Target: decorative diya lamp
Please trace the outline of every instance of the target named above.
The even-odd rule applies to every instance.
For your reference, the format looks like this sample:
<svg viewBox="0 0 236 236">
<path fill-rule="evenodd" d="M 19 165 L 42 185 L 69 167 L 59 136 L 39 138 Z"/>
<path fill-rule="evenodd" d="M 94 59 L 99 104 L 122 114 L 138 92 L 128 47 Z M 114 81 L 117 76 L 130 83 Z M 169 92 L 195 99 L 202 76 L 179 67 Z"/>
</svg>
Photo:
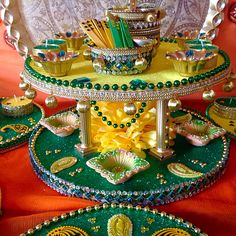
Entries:
<svg viewBox="0 0 236 236">
<path fill-rule="evenodd" d="M 59 53 L 51 52 L 47 52 L 46 54 L 42 53 L 38 53 L 38 56 L 33 56 L 33 60 L 41 64 L 45 71 L 51 75 L 52 76 L 58 77 L 67 75 L 71 69 L 72 64 L 78 59 L 79 54 L 69 53 L 71 52 L 60 51 Z"/>
<path fill-rule="evenodd" d="M 31 114 L 33 111 L 33 105 L 32 100 L 22 96 L 23 97 L 19 97 L 13 96 L 15 97 L 6 98 L 1 102 L 2 106 L 2 110 L 3 114 L 7 116 L 18 117 L 25 116 Z"/>
<path fill-rule="evenodd" d="M 43 41 L 43 44 L 47 45 L 45 46 L 52 45 L 56 45 L 60 47 L 60 49 L 66 52 L 67 50 L 67 45 L 66 40 L 62 39 L 47 39 Z"/>
<path fill-rule="evenodd" d="M 155 46 L 156 40 L 152 39 L 134 39 L 135 44 L 136 42 L 137 47 L 131 48 L 113 48 L 115 49 L 92 47 L 91 50 L 91 57 L 95 71 L 99 73 L 118 75 L 126 75 L 137 74 L 141 73 L 148 68 L 151 64 L 153 56 L 153 51 Z"/>
<path fill-rule="evenodd" d="M 110 151 L 105 153 L 101 153 L 98 157 L 93 158 L 86 162 L 87 165 L 92 168 L 97 172 L 101 174 L 101 176 L 107 179 L 110 183 L 114 184 L 118 184 L 122 183 L 126 181 L 134 175 L 149 168 L 150 164 L 145 160 L 138 157 L 133 153 L 122 149 L 116 149 L 118 150 Z"/>
<path fill-rule="evenodd" d="M 203 50 L 207 52 L 211 52 L 215 54 L 216 56 L 211 59 L 212 60 L 207 61 L 205 65 L 205 69 L 209 69 L 215 67 L 217 64 L 218 55 L 219 47 L 215 45 L 210 44 L 207 44 L 203 45 L 196 45 L 190 46 L 190 49 L 195 50 L 203 51 L 201 50 Z"/>
<path fill-rule="evenodd" d="M 171 37 L 176 39 L 178 45 L 182 50 L 186 50 L 187 49 L 186 45 L 188 42 L 189 41 L 205 38 L 205 34 L 200 34 L 198 30 L 193 30 L 195 31 L 189 31 L 177 32 L 171 35 Z"/>
<path fill-rule="evenodd" d="M 226 132 L 225 130 L 216 126 L 210 124 L 201 120 L 191 120 L 193 121 L 186 122 L 182 124 L 177 127 L 177 133 L 185 137 L 192 145 L 197 146 L 203 146 L 207 145 L 210 141 L 221 136 L 225 134 Z"/>
<path fill-rule="evenodd" d="M 214 105 L 214 106 L 213 110 L 216 115 L 226 119 L 236 120 L 236 97 L 232 97 L 228 98 L 219 98 L 215 100 Z"/>
<path fill-rule="evenodd" d="M 71 135 L 74 131 L 76 129 L 79 127 L 79 119 L 77 115 L 72 112 L 64 112 L 59 114 L 45 118 L 40 121 L 41 124 L 53 133 L 58 136 L 63 137 Z"/>
<path fill-rule="evenodd" d="M 193 76 L 200 73 L 201 72 L 205 69 L 209 69 L 210 68 L 215 66 L 216 65 L 212 62 L 215 62 L 215 57 L 217 57 L 217 54 L 212 52 L 207 52 L 204 50 L 198 51 L 200 50 L 189 50 L 185 51 L 176 51 L 172 53 L 167 53 L 166 56 L 167 59 L 172 61 L 175 69 L 181 76 Z M 206 68 L 206 64 L 207 64 L 207 68 Z"/>
<path fill-rule="evenodd" d="M 71 50 L 78 50 L 80 49 L 82 45 L 84 40 L 86 37 L 83 33 L 76 31 L 72 32 L 68 32 L 64 33 L 60 32 L 56 34 L 55 33 L 56 38 L 62 39 L 66 41 L 67 45 L 67 48 Z"/>
<path fill-rule="evenodd" d="M 38 45 L 34 47 L 33 46 L 32 55 L 34 56 L 38 56 L 39 53 L 43 54 L 41 53 L 46 54 L 48 52 L 58 52 L 56 53 L 60 52 L 61 48 L 57 45 L 49 44 L 48 45 L 44 44 L 42 45 Z M 41 67 L 43 66 L 39 63 L 35 61 L 35 65 Z"/>
</svg>

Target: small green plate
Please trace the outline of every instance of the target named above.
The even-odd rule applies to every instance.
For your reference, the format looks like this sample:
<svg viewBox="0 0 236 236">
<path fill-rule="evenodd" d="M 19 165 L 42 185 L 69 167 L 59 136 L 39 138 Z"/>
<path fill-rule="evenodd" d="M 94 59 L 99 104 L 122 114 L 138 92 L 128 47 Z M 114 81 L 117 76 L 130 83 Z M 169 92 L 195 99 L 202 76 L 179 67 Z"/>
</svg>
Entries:
<svg viewBox="0 0 236 236">
<path fill-rule="evenodd" d="M 33 130 L 37 125 L 38 127 L 39 122 L 44 116 L 44 112 L 43 108 L 39 105 L 35 103 L 34 104 L 33 112 L 29 115 L 20 117 L 13 117 L 7 116 L 2 113 L 2 109 L 1 102 L 4 98 L 0 98 L 0 153 L 6 152 L 16 148 L 26 143 L 28 140 Z M 21 130 L 20 127 L 28 127 L 28 131 Z"/>
</svg>

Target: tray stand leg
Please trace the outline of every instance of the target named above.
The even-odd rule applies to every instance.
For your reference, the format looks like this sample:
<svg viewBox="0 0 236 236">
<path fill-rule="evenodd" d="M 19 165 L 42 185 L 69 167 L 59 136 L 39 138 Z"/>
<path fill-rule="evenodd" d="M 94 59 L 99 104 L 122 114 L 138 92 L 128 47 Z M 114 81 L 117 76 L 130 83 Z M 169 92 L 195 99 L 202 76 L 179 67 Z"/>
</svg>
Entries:
<svg viewBox="0 0 236 236">
<path fill-rule="evenodd" d="M 96 147 L 92 146 L 91 139 L 91 107 L 89 101 L 81 101 L 83 102 L 78 102 L 77 107 L 78 113 L 79 111 L 80 121 L 80 139 L 81 143 L 75 145 L 75 147 L 79 153 L 83 156 L 85 156 L 92 153 L 96 151 Z"/>
<path fill-rule="evenodd" d="M 169 148 L 169 129 L 168 125 L 169 119 L 169 113 L 167 103 L 168 105 L 168 100 L 159 100 L 157 101 L 156 110 L 156 147 L 151 149 L 150 152 L 151 155 L 162 161 L 172 156 L 173 156 L 174 152 L 173 150 Z"/>
</svg>

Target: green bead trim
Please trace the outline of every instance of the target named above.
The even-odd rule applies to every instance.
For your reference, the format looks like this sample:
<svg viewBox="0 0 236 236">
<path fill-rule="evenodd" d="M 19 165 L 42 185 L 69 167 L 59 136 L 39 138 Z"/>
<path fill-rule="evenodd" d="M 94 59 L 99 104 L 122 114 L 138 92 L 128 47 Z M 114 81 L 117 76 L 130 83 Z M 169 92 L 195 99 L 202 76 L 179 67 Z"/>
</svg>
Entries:
<svg viewBox="0 0 236 236">
<path fill-rule="evenodd" d="M 63 81 L 60 79 L 48 77 L 40 74 L 31 67 L 30 64 L 32 60 L 29 56 L 25 61 L 24 67 L 32 76 L 39 80 L 44 81 L 47 83 L 55 84 L 58 86 L 63 86 L 67 87 L 70 86 L 73 88 L 77 87 L 81 89 L 85 88 L 90 89 L 94 88 L 95 90 L 99 90 L 102 88 L 107 91 L 111 89 L 115 91 L 119 89 L 119 86 L 116 84 L 111 85 L 107 84 L 101 85 L 97 83 L 93 85 L 91 82 L 87 83 L 82 82 L 78 84 L 76 84 L 72 82 L 66 81 L 68 80 Z M 205 73 L 190 77 L 182 79 L 181 81 L 177 80 L 176 80 L 172 83 L 171 81 L 167 81 L 164 85 L 162 82 L 158 82 L 156 86 L 157 89 L 161 89 L 165 87 L 168 88 L 174 87 L 185 86 L 189 84 L 195 83 L 215 75 L 227 69 L 230 65 L 230 59 L 226 53 L 222 50 L 219 50 L 219 55 L 221 55 L 224 59 L 224 63 L 216 68 L 212 70 Z M 138 87 L 134 85 L 130 85 L 130 86 L 126 84 L 121 85 L 120 88 L 122 91 L 126 91 L 129 89 L 133 91 L 137 89 L 145 90 L 148 89 L 155 89 L 155 85 L 152 83 L 148 83 L 145 85 L 139 85 L 139 87 Z M 176 40 L 171 38 L 160 38 L 160 42 L 176 43 Z"/>
<path fill-rule="evenodd" d="M 142 106 L 138 109 L 138 113 L 135 114 L 133 118 L 131 118 L 131 120 L 125 124 L 118 124 L 114 123 L 114 125 L 113 122 L 108 120 L 106 116 L 100 111 L 99 111 L 100 109 L 98 105 L 96 105 L 96 101 L 91 101 L 90 103 L 94 110 L 95 111 L 97 112 L 97 116 L 101 118 L 103 122 L 107 122 L 105 123 L 109 126 L 113 125 L 113 128 L 115 128 L 115 129 L 119 127 L 122 128 L 126 127 L 125 126 L 129 127 L 133 124 L 136 123 L 137 119 L 141 118 L 140 117 L 140 113 L 141 115 L 144 111 L 144 109 L 147 105 L 146 102 L 142 102 L 141 105 Z"/>
</svg>

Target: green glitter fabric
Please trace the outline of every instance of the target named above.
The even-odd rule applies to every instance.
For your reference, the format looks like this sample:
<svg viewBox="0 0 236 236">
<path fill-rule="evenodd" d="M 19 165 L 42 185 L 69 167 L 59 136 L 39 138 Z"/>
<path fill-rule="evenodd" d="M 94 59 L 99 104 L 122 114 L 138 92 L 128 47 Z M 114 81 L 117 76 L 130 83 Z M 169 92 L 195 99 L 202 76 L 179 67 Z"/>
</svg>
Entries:
<svg viewBox="0 0 236 236">
<path fill-rule="evenodd" d="M 114 185 L 108 182 L 108 181 L 86 165 L 86 161 L 99 154 L 95 153 L 85 158 L 80 155 L 73 146 L 79 143 L 79 130 L 77 130 L 70 136 L 63 138 L 56 136 L 46 129 L 42 128 L 35 131 L 31 138 L 30 147 L 31 160 L 33 167 L 40 178 L 58 192 L 68 195 L 75 196 L 107 203 L 113 202 L 118 203 L 123 202 L 135 204 L 150 205 L 159 205 L 175 201 L 197 193 L 208 186 L 220 176 L 224 169 L 227 161 L 228 147 L 228 141 L 224 138 L 219 138 L 212 141 L 206 146 L 200 147 L 195 147 L 190 144 L 182 136 L 177 136 L 176 142 L 174 148 L 176 155 L 171 158 L 161 162 L 148 154 L 146 159 L 150 164 L 150 168 L 137 174 L 123 184 Z M 183 178 L 173 174 L 168 170 L 167 165 L 173 163 L 182 163 L 192 170 L 203 173 L 202 177 L 190 178 Z M 77 158 L 77 164 L 56 174 L 50 173 L 50 167 L 57 160 L 69 156 L 73 156 Z M 82 168 L 82 171 L 73 176 L 68 173 L 75 171 L 78 168 Z M 179 115 L 187 114 L 180 110 Z M 35 143 L 31 141 L 36 136 Z M 55 154 L 55 150 L 61 151 Z M 46 155 L 50 150 L 50 154 Z"/>
<path fill-rule="evenodd" d="M 177 218 L 174 215 L 170 216 L 163 212 L 161 213 L 154 213 L 150 211 L 142 209 L 137 209 L 132 207 L 129 209 L 126 207 L 121 207 L 115 206 L 103 208 L 103 206 L 100 206 L 100 209 L 94 210 L 96 209 L 92 208 L 88 211 L 84 210 L 82 213 L 80 210 L 65 214 L 60 217 L 56 218 L 47 223 L 48 225 L 43 224 L 36 227 L 39 229 L 31 229 L 31 232 L 34 231 L 33 235 L 38 236 L 43 235 L 47 235 L 51 231 L 56 228 L 62 226 L 73 226 L 78 227 L 86 232 L 89 236 L 98 235 L 108 235 L 107 230 L 107 224 L 109 219 L 113 216 L 117 214 L 123 214 L 128 217 L 131 221 L 133 225 L 133 236 L 150 236 L 155 232 L 167 228 L 176 228 L 184 230 L 192 236 L 202 235 L 201 231 L 190 223 Z M 70 235 L 75 235 L 73 234 L 67 234 Z M 24 233 L 27 235 L 29 233 Z"/>
</svg>

